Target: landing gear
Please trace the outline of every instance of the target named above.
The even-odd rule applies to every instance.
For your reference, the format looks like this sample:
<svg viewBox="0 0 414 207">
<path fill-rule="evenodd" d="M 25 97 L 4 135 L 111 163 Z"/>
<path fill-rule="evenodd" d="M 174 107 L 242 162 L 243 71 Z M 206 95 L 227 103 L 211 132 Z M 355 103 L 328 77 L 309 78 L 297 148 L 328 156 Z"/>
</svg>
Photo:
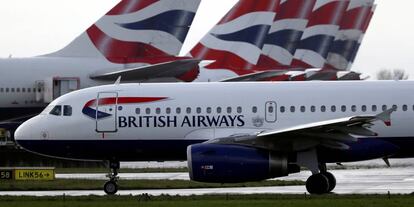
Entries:
<svg viewBox="0 0 414 207">
<path fill-rule="evenodd" d="M 118 176 L 118 172 L 120 168 L 120 164 L 119 161 L 110 161 L 109 164 L 110 170 L 110 174 L 109 172 L 108 176 L 110 180 L 104 184 L 104 192 L 108 195 L 114 195 L 118 190 L 118 186 L 117 182 L 119 178 Z"/>
<path fill-rule="evenodd" d="M 314 194 L 323 194 L 332 192 L 336 186 L 336 179 L 333 174 L 327 171 L 325 166 L 327 165 L 323 164 L 319 166 L 320 170 L 320 173 L 314 174 L 307 179 L 306 184 L 306 188 L 309 193 Z"/>
</svg>

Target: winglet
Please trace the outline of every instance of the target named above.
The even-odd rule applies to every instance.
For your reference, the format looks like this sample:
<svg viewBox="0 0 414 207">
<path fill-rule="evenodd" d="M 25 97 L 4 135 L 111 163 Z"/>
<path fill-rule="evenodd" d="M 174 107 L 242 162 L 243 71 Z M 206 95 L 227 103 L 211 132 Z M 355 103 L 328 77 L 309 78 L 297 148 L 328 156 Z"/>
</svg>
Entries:
<svg viewBox="0 0 414 207">
<path fill-rule="evenodd" d="M 114 85 L 120 85 L 122 76 L 119 76 L 117 80 L 115 81 Z"/>
<path fill-rule="evenodd" d="M 391 126 L 391 114 L 396 110 L 395 108 L 391 108 L 391 109 L 386 110 L 383 112 L 377 115 L 376 116 L 377 119 L 382 121 L 384 122 L 386 126 Z"/>
</svg>

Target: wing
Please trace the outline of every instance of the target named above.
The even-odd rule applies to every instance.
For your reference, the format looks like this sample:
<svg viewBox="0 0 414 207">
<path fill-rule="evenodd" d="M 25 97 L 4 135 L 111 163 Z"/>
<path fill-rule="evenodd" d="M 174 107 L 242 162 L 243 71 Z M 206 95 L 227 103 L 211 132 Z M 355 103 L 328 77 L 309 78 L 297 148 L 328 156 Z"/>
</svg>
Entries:
<svg viewBox="0 0 414 207">
<path fill-rule="evenodd" d="M 118 77 L 122 76 L 122 81 L 139 81 L 152 79 L 163 78 L 174 78 L 184 74 L 189 71 L 193 70 L 193 69 L 198 67 L 200 60 L 196 59 L 185 59 L 173 61 L 157 64 L 135 68 L 127 69 L 111 72 L 99 74 L 94 74 L 89 77 L 94 80 L 111 81 L 115 81 Z"/>
<path fill-rule="evenodd" d="M 356 136 L 377 136 L 377 134 L 369 129 L 376 121 L 383 121 L 387 126 L 391 126 L 391 113 L 396 109 L 389 109 L 377 115 L 358 116 L 348 117 L 312 123 L 278 130 L 267 130 L 251 135 L 234 136 L 230 137 L 214 139 L 207 143 L 226 144 L 234 144 L 245 145 L 254 147 L 280 151 L 286 151 L 288 152 L 306 150 L 319 145 L 334 149 L 340 149 L 344 150 L 349 148 L 348 144 L 351 142 L 356 142 L 357 140 Z"/>
</svg>

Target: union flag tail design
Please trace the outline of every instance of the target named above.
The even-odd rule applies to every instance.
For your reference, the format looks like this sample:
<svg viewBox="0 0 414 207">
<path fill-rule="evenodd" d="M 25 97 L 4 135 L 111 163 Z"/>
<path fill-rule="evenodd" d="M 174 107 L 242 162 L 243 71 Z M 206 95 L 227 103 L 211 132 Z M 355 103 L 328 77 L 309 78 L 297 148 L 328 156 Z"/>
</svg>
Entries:
<svg viewBox="0 0 414 207">
<path fill-rule="evenodd" d="M 256 65 L 260 56 L 266 37 L 272 24 L 279 6 L 280 0 L 262 0 L 258 1 L 252 0 L 240 0 L 230 11 L 190 52 L 191 56 L 199 59 L 216 61 L 204 67 L 207 69 L 224 69 L 232 71 L 240 75 L 248 70 L 250 65 Z"/>
<path fill-rule="evenodd" d="M 331 47 L 328 55 L 327 62 L 324 68 L 343 71 L 350 69 L 353 63 L 363 39 L 371 20 L 376 7 L 373 0 L 351 0 L 350 4 L 347 10 L 341 23 L 339 31 L 332 46 Z"/>
<path fill-rule="evenodd" d="M 341 21 L 349 4 L 349 0 L 318 0 L 314 8 L 307 26 L 299 44 L 299 46 L 295 53 L 291 66 L 293 67 L 312 68 L 320 68 L 324 66 L 328 55 L 329 50 L 338 32 Z"/>
<path fill-rule="evenodd" d="M 265 40 L 261 56 L 258 63 L 258 68 L 277 68 L 283 66 L 285 67 L 290 65 L 299 42 L 308 23 L 311 14 L 317 0 L 282 0 L 274 22 Z"/>
<path fill-rule="evenodd" d="M 165 57 L 170 57 L 178 55 L 182 47 L 194 18 L 201 0 L 122 0 L 121 2 L 66 47 L 61 50 L 45 56 L 72 57 L 78 57 L 105 58 L 112 63 L 121 64 L 125 64 L 138 62 L 145 63 L 154 63 L 154 59 L 160 58 L 160 62 L 165 61 Z M 153 60 L 145 61 L 146 57 Z"/>
</svg>

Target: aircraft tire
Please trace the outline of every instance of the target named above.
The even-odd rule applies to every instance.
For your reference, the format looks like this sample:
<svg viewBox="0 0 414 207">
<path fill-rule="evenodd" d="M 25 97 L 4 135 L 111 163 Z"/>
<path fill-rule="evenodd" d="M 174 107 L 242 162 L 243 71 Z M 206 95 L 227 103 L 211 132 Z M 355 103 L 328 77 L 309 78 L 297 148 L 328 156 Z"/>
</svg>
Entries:
<svg viewBox="0 0 414 207">
<path fill-rule="evenodd" d="M 322 173 L 328 180 L 329 185 L 328 192 L 329 192 L 333 191 L 336 186 L 336 179 L 334 175 L 332 173 L 328 172 L 322 172 Z"/>
<path fill-rule="evenodd" d="M 118 186 L 116 182 L 112 181 L 109 181 L 105 183 L 104 186 L 104 192 L 108 195 L 115 195 L 113 194 L 117 193 L 118 189 Z"/>
<path fill-rule="evenodd" d="M 320 174 L 315 174 L 309 177 L 306 182 L 306 187 L 307 191 L 311 194 L 323 194 L 328 192 L 329 186 L 329 182 L 327 177 L 323 174 L 319 173 Z"/>
</svg>

